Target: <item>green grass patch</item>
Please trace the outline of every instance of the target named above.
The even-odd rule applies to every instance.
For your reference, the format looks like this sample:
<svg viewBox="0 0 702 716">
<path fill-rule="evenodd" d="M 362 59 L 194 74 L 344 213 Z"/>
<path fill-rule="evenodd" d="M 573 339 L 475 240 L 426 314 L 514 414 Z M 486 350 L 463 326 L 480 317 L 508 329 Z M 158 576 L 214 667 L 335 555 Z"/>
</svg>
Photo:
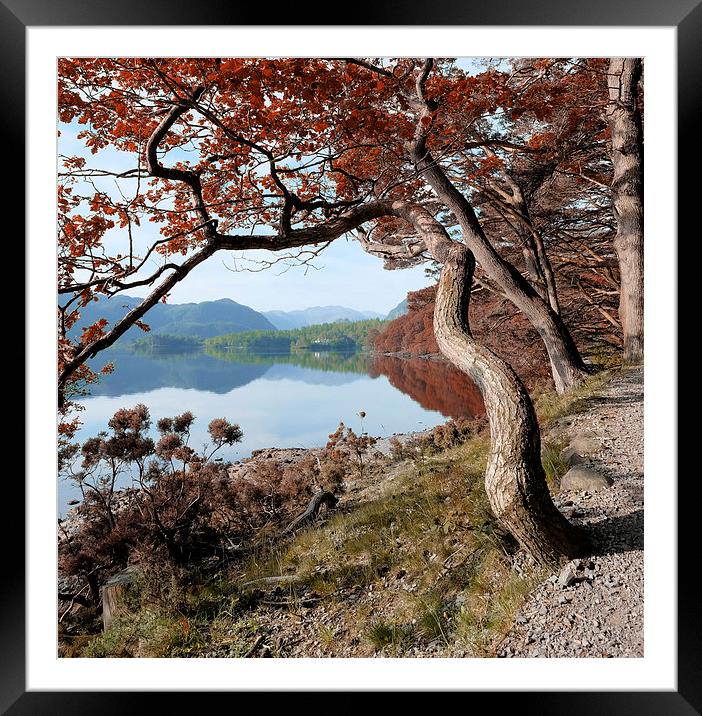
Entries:
<svg viewBox="0 0 702 716">
<path fill-rule="evenodd" d="M 400 656 L 412 645 L 413 639 L 413 628 L 409 625 L 398 624 L 382 619 L 376 619 L 369 627 L 367 631 L 367 638 L 376 650 L 389 652 L 394 656 Z"/>
<path fill-rule="evenodd" d="M 539 422 L 542 428 L 546 427 L 562 417 L 586 411 L 588 407 L 588 400 L 598 395 L 606 383 L 610 381 L 616 369 L 602 370 L 589 376 L 581 385 L 564 395 L 560 395 L 551 390 L 545 390 L 537 394 L 534 402 Z"/>
<path fill-rule="evenodd" d="M 557 491 L 560 484 L 560 479 L 568 470 L 570 466 L 561 456 L 562 452 L 567 445 L 567 441 L 560 439 L 558 440 L 545 440 L 542 444 L 541 457 L 547 482 L 552 491 Z"/>
</svg>

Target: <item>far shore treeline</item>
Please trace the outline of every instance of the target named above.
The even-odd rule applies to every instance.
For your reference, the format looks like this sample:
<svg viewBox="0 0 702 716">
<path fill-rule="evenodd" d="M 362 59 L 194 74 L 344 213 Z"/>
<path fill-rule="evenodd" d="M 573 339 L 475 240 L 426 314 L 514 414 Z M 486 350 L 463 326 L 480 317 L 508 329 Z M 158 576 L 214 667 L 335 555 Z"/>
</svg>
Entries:
<svg viewBox="0 0 702 716">
<path fill-rule="evenodd" d="M 358 322 L 341 321 L 315 325 L 289 330 L 259 330 L 230 333 L 204 340 L 205 349 L 219 352 L 226 350 L 235 353 L 251 353 L 288 354 L 295 351 L 305 350 L 350 352 L 363 350 L 371 346 L 373 338 L 388 322 L 380 319 L 372 319 Z"/>
</svg>

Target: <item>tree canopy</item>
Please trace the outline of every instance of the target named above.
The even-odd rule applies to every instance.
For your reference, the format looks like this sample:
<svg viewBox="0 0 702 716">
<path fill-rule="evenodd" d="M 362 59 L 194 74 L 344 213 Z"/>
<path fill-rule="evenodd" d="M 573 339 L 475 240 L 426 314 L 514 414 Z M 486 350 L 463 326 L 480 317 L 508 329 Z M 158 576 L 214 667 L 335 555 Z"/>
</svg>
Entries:
<svg viewBox="0 0 702 716">
<path fill-rule="evenodd" d="M 129 315 L 129 326 L 142 321 L 147 311 L 195 266 L 219 250 L 267 249 L 276 252 L 294 250 L 304 262 L 337 237 L 374 220 L 365 248 L 380 243 L 388 267 L 406 266 L 407 260 L 428 258 L 405 221 L 393 215 L 388 203 L 395 199 L 422 203 L 450 226 L 457 220 L 436 198 L 409 147 L 419 138 L 458 190 L 471 198 L 488 239 L 505 257 L 531 249 L 536 283 L 544 282 L 543 250 L 522 235 L 548 231 L 548 241 L 582 258 L 582 239 L 595 244 L 593 264 L 611 263 L 601 240 L 611 229 L 611 209 L 601 195 L 611 170 L 606 155 L 607 124 L 602 118 L 607 99 L 604 61 L 554 59 L 464 63 L 453 60 L 302 59 L 64 58 L 59 64 L 59 115 L 62 131 L 72 130 L 92 155 L 62 156 L 58 194 L 61 376 L 66 381 L 122 329 L 99 321 L 84 331 L 77 347 L 65 339 L 65 330 L 76 321 L 81 308 L 98 294 L 111 294 L 141 286 L 154 287 L 149 300 Z M 590 295 L 614 278 L 597 265 L 582 290 Z M 117 171 L 107 159 L 117 153 L 125 159 Z"/>
<path fill-rule="evenodd" d="M 585 304 L 618 333 L 617 309 L 606 302 L 618 285 L 611 239 L 616 231 L 609 188 L 613 176 L 607 111 L 615 101 L 606 59 L 545 59 L 460 62 L 450 58 L 388 59 L 64 58 L 59 63 L 59 120 L 92 155 L 62 156 L 59 191 L 59 391 L 63 402 L 78 383 L 95 379 L 84 363 L 137 324 L 148 331 L 148 312 L 200 263 L 221 251 L 266 250 L 310 261 L 333 240 L 353 232 L 361 247 L 395 269 L 430 260 L 441 268 L 433 316 L 434 337 L 441 352 L 480 387 L 490 424 L 492 444 L 486 474 L 486 489 L 496 516 L 539 562 L 555 562 L 587 551 L 589 542 L 552 504 L 541 463 L 538 422 L 526 389 L 511 367 L 472 335 L 467 317 L 472 289 L 477 285 L 507 299 L 527 318 L 544 344 L 557 391 L 565 392 L 583 381 L 588 373 L 571 328 Z M 142 286 L 151 287 L 146 298 L 111 325 L 103 318 L 85 329 L 76 343 L 66 336 L 82 309 L 99 294 L 112 295 Z M 636 115 L 637 91 L 629 85 L 626 119 Z M 106 156 L 129 159 L 119 169 Z M 574 286 L 582 297 L 574 304 Z"/>
</svg>

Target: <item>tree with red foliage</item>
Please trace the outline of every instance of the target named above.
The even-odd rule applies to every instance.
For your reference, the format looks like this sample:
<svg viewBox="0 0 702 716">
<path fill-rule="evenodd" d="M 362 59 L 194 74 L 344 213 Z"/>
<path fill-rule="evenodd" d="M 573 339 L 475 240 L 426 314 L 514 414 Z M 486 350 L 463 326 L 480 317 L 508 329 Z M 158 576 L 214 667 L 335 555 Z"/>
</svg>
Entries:
<svg viewBox="0 0 702 716">
<path fill-rule="evenodd" d="M 68 252 L 61 262 L 60 293 L 73 297 L 61 306 L 61 326 L 72 324 L 76 310 L 97 292 L 113 294 L 134 286 L 157 285 L 152 295 L 105 333 L 105 325 L 94 325 L 89 343 L 65 352 L 60 370 L 62 384 L 75 369 L 133 325 L 187 273 L 217 250 L 260 248 L 277 250 L 333 240 L 338 232 L 319 231 L 281 238 L 300 224 L 321 229 L 320 215 L 331 217 L 376 198 L 388 196 L 432 203 L 429 185 L 452 212 L 482 269 L 534 324 L 549 351 L 557 389 L 566 390 L 581 379 L 584 367 L 565 325 L 489 238 L 461 189 L 506 161 L 498 152 L 519 149 L 540 155 L 542 165 L 554 153 L 549 141 L 565 147 L 567 132 L 535 131 L 556 113 L 542 110 L 556 96 L 572 130 L 583 117 L 568 105 L 581 89 L 567 63 L 550 62 L 550 76 L 512 87 L 509 73 L 491 69 L 473 76 L 446 60 L 426 65 L 426 105 L 416 96 L 417 61 L 404 59 L 386 67 L 359 60 L 99 60 L 62 60 L 60 83 L 60 119 L 89 126 L 78 135 L 94 154 L 107 147 L 137 155 L 134 169 L 118 172 L 88 168 L 83 157 L 67 157 L 59 194 L 61 244 Z M 135 254 L 135 234 L 145 219 L 161 224 L 163 237 Z M 125 229 L 130 241 L 122 253 L 106 255 L 103 238 L 116 228 Z M 276 230 L 279 237 L 226 236 L 227 231 L 263 226 Z M 158 155 L 186 156 L 195 152 L 195 160 L 163 166 Z M 125 186 L 117 198 L 104 188 L 106 177 Z M 470 153 L 481 148 L 490 153 L 475 166 Z M 538 249 L 539 261 L 548 277 L 548 261 L 543 249 Z M 155 271 L 149 272 L 150 261 L 160 255 L 164 259 Z M 500 138 L 507 133 L 518 134 L 518 145 Z M 421 115 L 421 133 L 414 132 L 418 111 Z M 180 253 L 189 259 L 176 264 L 172 259 Z M 458 183 L 448 182 L 449 168 Z M 553 90 L 567 81 L 573 86 Z"/>
<path fill-rule="evenodd" d="M 490 244 L 471 202 L 449 179 L 443 164 L 453 161 L 453 144 L 468 137 L 467 130 L 509 104 L 511 95 L 502 73 L 491 70 L 472 78 L 448 61 L 399 60 L 387 66 L 367 60 L 125 59 L 63 59 L 60 63 L 59 109 L 61 122 L 84 125 L 78 136 L 95 155 L 107 147 L 134 157 L 134 167 L 121 172 L 92 167 L 81 157 L 65 157 L 59 199 L 60 223 L 60 294 L 69 298 L 60 308 L 60 327 L 67 326 L 96 294 L 112 295 L 140 285 L 153 287 L 147 297 L 112 326 L 94 325 L 86 342 L 71 345 L 63 328 L 59 388 L 63 394 L 86 360 L 113 343 L 194 269 L 219 251 L 261 249 L 275 251 L 320 247 L 355 229 L 363 249 L 398 267 L 429 257 L 443 266 L 432 326 L 439 348 L 447 358 L 472 376 L 483 392 L 494 445 L 485 482 L 498 517 L 538 560 L 555 561 L 582 551 L 587 542 L 555 509 L 546 488 L 539 456 L 538 428 L 526 390 L 509 366 L 474 340 L 466 320 L 476 254 L 483 272 L 527 315 L 546 345 L 559 391 L 574 386 L 585 374 L 582 362 L 563 320 L 511 263 Z M 448 208 L 457 222 L 465 245 L 453 240 L 435 216 Z M 161 224 L 161 238 L 143 245 L 135 239 L 143 220 Z M 122 252 L 110 253 L 108 235 L 118 229 L 127 240 Z M 117 195 L 98 186 L 106 177 L 125 187 Z"/>
<path fill-rule="evenodd" d="M 537 333 L 525 318 L 503 296 L 481 287 L 474 287 L 472 292 L 470 324 L 476 339 L 489 348 L 513 367 L 523 382 L 529 387 L 548 383 L 551 377 L 546 353 Z M 414 356 L 441 355 L 434 335 L 433 322 L 437 286 L 431 286 L 407 294 L 408 312 L 389 322 L 381 333 L 374 340 L 375 350 L 381 353 L 408 354 Z M 437 389 L 448 377 L 436 375 Z M 388 363 L 386 369 L 389 375 L 397 374 Z M 435 365 L 428 372 L 439 372 L 439 368 Z M 457 415 L 462 414 L 455 410 L 450 414 Z M 404 386 L 402 379 L 398 378 L 399 383 Z"/>
</svg>

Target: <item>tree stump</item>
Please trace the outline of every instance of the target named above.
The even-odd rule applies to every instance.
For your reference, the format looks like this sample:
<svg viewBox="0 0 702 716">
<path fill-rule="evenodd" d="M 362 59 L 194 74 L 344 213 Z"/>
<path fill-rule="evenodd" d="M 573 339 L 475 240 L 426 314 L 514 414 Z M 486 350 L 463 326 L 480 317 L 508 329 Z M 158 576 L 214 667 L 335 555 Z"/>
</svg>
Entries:
<svg viewBox="0 0 702 716">
<path fill-rule="evenodd" d="M 115 617 L 128 611 L 126 607 L 125 600 L 126 594 L 129 587 L 136 579 L 138 572 L 133 566 L 128 568 L 114 575 L 108 579 L 101 589 L 103 609 L 103 626 L 105 631 L 109 628 Z"/>
</svg>

